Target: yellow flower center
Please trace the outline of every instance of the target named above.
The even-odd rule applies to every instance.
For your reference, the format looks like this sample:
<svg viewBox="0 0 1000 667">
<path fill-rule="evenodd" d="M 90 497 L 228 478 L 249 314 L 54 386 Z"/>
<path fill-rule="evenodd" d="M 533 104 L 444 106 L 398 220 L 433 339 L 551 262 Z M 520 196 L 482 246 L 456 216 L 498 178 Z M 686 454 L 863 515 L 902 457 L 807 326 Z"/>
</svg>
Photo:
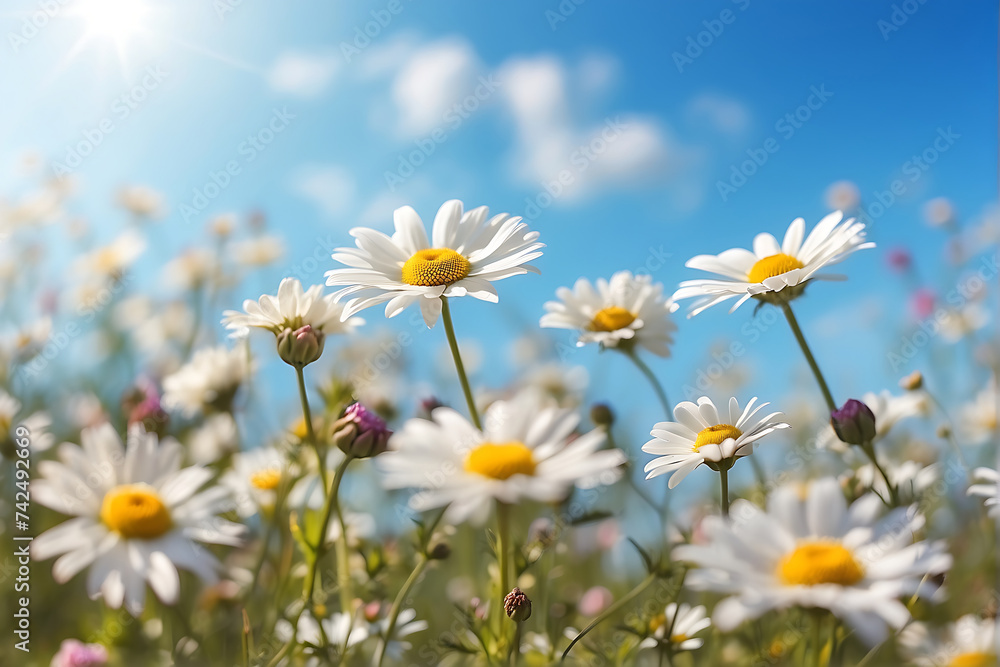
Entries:
<svg viewBox="0 0 1000 667">
<path fill-rule="evenodd" d="M 796 269 L 804 268 L 804 264 L 796 258 L 783 253 L 779 253 L 759 260 L 753 265 L 748 274 L 748 281 L 752 283 L 762 283 L 765 279 L 780 275 Z"/>
<path fill-rule="evenodd" d="M 666 615 L 661 613 L 650 620 L 649 625 L 649 629 L 650 633 L 654 633 L 666 625 Z"/>
<path fill-rule="evenodd" d="M 161 536 L 172 528 L 172 520 L 169 511 L 157 493 L 150 487 L 144 484 L 118 486 L 105 493 L 100 514 L 102 522 L 111 530 L 126 538 L 151 539 Z"/>
<path fill-rule="evenodd" d="M 269 468 L 253 472 L 250 477 L 250 482 L 252 486 L 260 490 L 265 491 L 274 490 L 279 484 L 281 477 L 281 471 L 276 468 Z"/>
<path fill-rule="evenodd" d="M 291 434 L 300 440 L 305 440 L 308 434 L 306 423 L 304 418 L 300 418 L 297 422 L 294 423 L 291 429 Z"/>
<path fill-rule="evenodd" d="M 689 636 L 682 633 L 672 635 L 670 639 L 672 643 L 681 643 L 688 640 Z"/>
<path fill-rule="evenodd" d="M 778 568 L 778 576 L 787 585 L 797 585 L 812 586 L 822 584 L 835 584 L 845 586 L 856 584 L 864 577 L 864 571 L 851 552 L 837 542 L 816 541 L 801 543 L 793 552 L 782 560 Z"/>
<path fill-rule="evenodd" d="M 737 439 L 744 433 L 734 426 L 726 424 L 719 424 L 708 427 L 700 431 L 697 436 L 693 451 L 698 452 L 700 448 L 705 445 L 712 444 L 718 445 L 723 443 L 726 439 Z"/>
<path fill-rule="evenodd" d="M 471 266 L 470 262 L 465 257 L 451 249 L 445 248 L 420 250 L 405 262 L 402 268 L 402 282 L 412 285 L 423 286 L 436 286 L 447 285 L 458 281 L 468 276 Z"/>
<path fill-rule="evenodd" d="M 466 471 L 476 473 L 496 480 L 505 480 L 516 474 L 521 474 L 530 476 L 534 474 L 536 466 L 531 449 L 519 442 L 498 443 L 483 443 L 474 449 L 467 455 L 464 466 Z"/>
<path fill-rule="evenodd" d="M 948 663 L 948 667 L 992 667 L 997 665 L 997 656 L 990 653 L 976 652 L 964 653 L 957 656 Z"/>
<path fill-rule="evenodd" d="M 633 313 L 619 306 L 611 306 L 601 310 L 595 314 L 588 328 L 592 331 L 610 332 L 618 330 L 626 327 L 634 322 L 636 317 Z"/>
</svg>

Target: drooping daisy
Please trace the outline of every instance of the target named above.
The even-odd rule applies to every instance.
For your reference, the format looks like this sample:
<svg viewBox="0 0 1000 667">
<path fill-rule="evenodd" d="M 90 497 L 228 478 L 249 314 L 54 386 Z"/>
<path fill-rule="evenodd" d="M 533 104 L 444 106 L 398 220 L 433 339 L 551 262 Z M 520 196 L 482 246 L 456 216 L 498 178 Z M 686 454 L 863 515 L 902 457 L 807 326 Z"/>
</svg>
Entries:
<svg viewBox="0 0 1000 667">
<path fill-rule="evenodd" d="M 638 345 L 661 357 L 669 356 L 672 333 L 676 328 L 669 315 L 673 306 L 671 301 L 663 297 L 661 283 L 654 284 L 648 275 L 633 276 L 628 270 L 614 273 L 610 280 L 598 279 L 594 285 L 584 278 L 578 279 L 572 289 L 562 287 L 557 290 L 558 301 L 547 302 L 544 306 L 547 312 L 540 320 L 540 327 L 580 330 L 577 346 L 593 343 L 612 348 L 622 346 Z"/>
<path fill-rule="evenodd" d="M 394 212 L 395 233 L 391 236 L 369 228 L 354 228 L 350 232 L 356 240 L 356 248 L 338 248 L 332 258 L 348 267 L 327 272 L 327 285 L 346 286 L 335 295 L 338 301 L 348 297 L 344 316 L 349 317 L 363 309 L 386 302 L 385 316 L 393 318 L 409 306 L 418 302 L 427 327 L 434 327 L 442 307 L 441 297 L 470 296 L 495 303 L 499 298 L 491 282 L 512 276 L 539 271 L 528 263 L 542 254 L 537 232 L 531 232 L 521 218 L 502 213 L 487 219 L 489 209 L 481 207 L 465 212 L 461 201 L 451 200 L 442 205 L 435 218 L 430 240 L 419 216 L 410 206 L 401 207 Z"/>
<path fill-rule="evenodd" d="M 668 487 L 673 489 L 692 471 L 703 463 L 711 466 L 751 454 L 756 441 L 778 429 L 790 428 L 790 424 L 774 419 L 783 413 L 773 412 L 764 417 L 755 418 L 758 412 L 770 403 L 755 405 L 757 398 L 753 397 L 741 411 L 737 398 L 730 398 L 728 412 L 724 420 L 709 397 L 700 397 L 697 403 L 683 402 L 674 408 L 675 422 L 661 422 L 656 424 L 650 433 L 654 438 L 643 445 L 642 450 L 658 456 L 644 466 L 648 479 L 672 472 Z"/>
<path fill-rule="evenodd" d="M 108 423 L 82 431 L 81 447 L 67 442 L 58 449 L 61 462 L 43 461 L 38 465 L 42 477 L 32 481 L 33 497 L 44 506 L 75 517 L 36 537 L 31 546 L 33 556 L 42 560 L 60 555 L 53 567 L 53 579 L 63 584 L 88 566 L 87 589 L 92 599 L 102 598 L 110 608 L 125 606 L 136 617 L 144 608 L 147 581 L 161 602 L 175 604 L 179 594 L 178 568 L 191 571 L 205 582 L 215 582 L 219 562 L 196 542 L 239 546 L 244 527 L 217 517 L 231 504 L 222 486 L 199 490 L 212 478 L 212 471 L 197 466 L 181 469 L 182 446 L 170 439 L 158 443 L 155 435 L 146 433 L 139 424 L 129 430 L 127 447 Z"/>
<path fill-rule="evenodd" d="M 421 489 L 410 500 L 410 506 L 417 511 L 448 505 L 446 519 L 457 524 L 468 519 L 480 524 L 487 518 L 494 500 L 514 504 L 523 499 L 550 502 L 564 499 L 572 487 L 590 488 L 616 481 L 621 474 L 620 465 L 627 460 L 620 450 L 599 450 L 607 437 L 600 428 L 571 439 L 580 418 L 574 411 L 541 407 L 535 394 L 528 392 L 509 400 L 494 402 L 484 415 L 482 432 L 456 411 L 446 407 L 434 408 L 430 420 L 411 419 L 389 441 L 390 450 L 376 459 L 386 487 Z"/>
<path fill-rule="evenodd" d="M 887 473 L 891 483 L 903 502 L 913 501 L 939 481 L 941 464 L 925 465 L 919 461 L 910 460 L 889 464 L 880 458 L 880 464 Z M 883 498 L 890 498 L 890 492 L 883 477 L 873 464 L 866 463 L 844 477 L 858 493 L 872 490 Z"/>
<path fill-rule="evenodd" d="M 974 400 L 961 408 L 957 426 L 958 435 L 966 444 L 980 444 L 995 436 L 998 427 L 997 408 L 1000 398 L 998 394 L 996 377 L 992 377 L 984 389 L 978 393 Z"/>
<path fill-rule="evenodd" d="M 979 483 L 970 486 L 967 491 L 968 495 L 973 495 L 985 498 L 984 504 L 989 510 L 989 517 L 1000 517 L 1000 473 L 996 470 L 984 467 L 979 467 L 973 473 L 973 480 Z"/>
<path fill-rule="evenodd" d="M 307 610 L 299 617 L 295 637 L 300 644 L 308 644 L 314 646 L 322 646 L 324 637 L 329 646 L 340 649 L 353 647 L 365 641 L 370 636 L 367 625 L 363 620 L 344 612 L 337 612 L 328 617 L 318 621 Z M 281 618 L 275 626 L 275 631 L 281 641 L 286 642 L 292 638 L 292 623 Z M 312 653 L 314 649 L 307 649 L 307 652 Z"/>
<path fill-rule="evenodd" d="M 738 297 L 739 301 L 729 310 L 732 312 L 750 298 L 779 303 L 790 301 L 802 293 L 807 283 L 813 280 L 841 280 L 844 276 L 816 273 L 826 267 L 841 262 L 857 250 L 874 247 L 874 243 L 865 243 L 865 224 L 852 218 L 844 220 L 841 211 L 825 216 L 805 239 L 805 221 L 799 217 L 790 224 L 781 245 L 771 234 L 761 233 L 755 237 L 752 251 L 740 248 L 730 249 L 717 256 L 701 254 L 687 261 L 686 266 L 722 275 L 723 279 L 700 279 L 684 281 L 672 297 L 673 301 L 700 296 L 688 316 L 696 315 L 716 304 Z"/>
<path fill-rule="evenodd" d="M 914 533 L 923 527 L 925 518 L 912 507 L 897 508 L 878 520 L 884 504 L 873 494 L 865 496 L 848 507 L 836 478 L 825 478 L 812 482 L 803 500 L 797 487 L 780 487 L 769 497 L 767 512 L 743 499 L 734 502 L 729 521 L 713 515 L 705 518 L 702 527 L 707 543 L 685 545 L 675 548 L 674 559 L 693 563 L 697 567 L 688 576 L 688 585 L 695 590 L 706 590 L 732 595 L 716 605 L 712 622 L 725 633 L 767 612 L 794 607 L 827 609 L 851 627 L 863 641 L 873 645 L 885 640 L 889 628 L 901 629 L 911 618 L 900 597 L 933 591 L 934 585 L 923 578 L 949 570 L 952 561 L 943 542 L 913 542 Z"/>
<path fill-rule="evenodd" d="M 231 468 L 222 477 L 220 482 L 231 490 L 231 494 L 237 511 L 243 517 L 248 517 L 257 513 L 260 509 L 273 507 L 276 499 L 277 489 L 287 471 L 288 465 L 285 457 L 275 448 L 267 447 L 240 453 L 234 455 Z"/>
<path fill-rule="evenodd" d="M 251 367 L 246 350 L 242 347 L 230 348 L 218 346 L 198 350 L 186 365 L 164 379 L 163 384 L 164 392 L 162 403 L 168 410 L 177 410 L 188 416 L 207 411 L 228 411 L 237 391 L 250 372 Z"/>
<path fill-rule="evenodd" d="M 281 282 L 276 296 L 262 295 L 257 302 L 248 299 L 243 302 L 244 313 L 230 310 L 225 311 L 222 323 L 231 330 L 240 331 L 251 327 L 265 329 L 272 332 L 278 339 L 278 348 L 283 360 L 294 365 L 304 365 L 318 359 L 322 352 L 326 334 L 348 333 L 365 322 L 360 318 L 352 317 L 342 320 L 344 306 L 334 301 L 333 295 L 322 296 L 322 286 L 314 285 L 304 292 L 301 282 L 294 278 L 284 278 Z"/>
<path fill-rule="evenodd" d="M 912 664 L 921 667 L 993 667 L 998 664 L 1000 649 L 996 618 L 982 618 L 972 615 L 966 615 L 940 629 L 933 629 L 926 624 L 918 622 L 910 624 L 900 634 L 899 641 L 902 651 Z"/>
<path fill-rule="evenodd" d="M 896 396 L 887 390 L 878 393 L 866 392 L 860 400 L 874 413 L 876 434 L 873 442 L 877 442 L 888 435 L 894 426 L 902 420 L 914 417 L 927 416 L 930 411 L 930 403 L 928 395 L 922 391 L 910 391 Z M 817 447 L 843 452 L 849 449 L 848 445 L 839 439 L 832 426 L 826 424 L 817 435 Z"/>
<path fill-rule="evenodd" d="M 703 647 L 704 640 L 693 636 L 711 626 L 711 620 L 707 617 L 705 605 L 693 606 L 683 602 L 678 609 L 677 603 L 671 603 L 666 606 L 664 613 L 654 617 L 650 624 L 651 636 L 645 639 L 639 644 L 639 648 L 654 648 L 667 641 L 674 651 L 689 651 Z M 665 636 L 669 628 L 670 636 Z"/>
</svg>

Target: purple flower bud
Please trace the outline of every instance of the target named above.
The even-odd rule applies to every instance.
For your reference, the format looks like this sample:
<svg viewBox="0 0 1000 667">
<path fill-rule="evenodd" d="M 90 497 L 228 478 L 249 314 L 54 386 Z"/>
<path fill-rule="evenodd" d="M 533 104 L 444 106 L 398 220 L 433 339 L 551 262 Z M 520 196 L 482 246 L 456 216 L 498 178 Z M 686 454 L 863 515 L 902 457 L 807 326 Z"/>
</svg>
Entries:
<svg viewBox="0 0 1000 667">
<path fill-rule="evenodd" d="M 325 336 L 322 331 L 316 330 L 307 324 L 297 329 L 286 328 L 277 336 L 277 348 L 280 358 L 292 366 L 303 367 L 319 359 L 323 352 L 325 341 Z"/>
<path fill-rule="evenodd" d="M 393 434 L 388 428 L 385 421 L 374 412 L 369 410 L 359 403 L 354 403 L 347 408 L 343 416 L 332 425 L 332 439 L 344 453 L 357 458 L 365 458 L 378 455 L 386 450 L 389 437 Z"/>
<path fill-rule="evenodd" d="M 845 443 L 855 445 L 867 445 L 874 440 L 876 433 L 876 421 L 875 416 L 869 407 L 862 402 L 855 399 L 848 399 L 841 408 L 831 413 L 831 423 L 838 437 Z"/>
</svg>

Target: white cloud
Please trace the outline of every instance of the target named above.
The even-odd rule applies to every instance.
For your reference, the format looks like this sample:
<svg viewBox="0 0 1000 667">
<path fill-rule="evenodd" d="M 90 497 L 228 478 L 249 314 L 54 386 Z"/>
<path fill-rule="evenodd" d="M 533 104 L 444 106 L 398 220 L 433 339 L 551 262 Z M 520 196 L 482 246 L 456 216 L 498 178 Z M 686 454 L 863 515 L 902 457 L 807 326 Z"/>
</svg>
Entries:
<svg viewBox="0 0 1000 667">
<path fill-rule="evenodd" d="M 700 152 L 681 145 L 658 120 L 633 114 L 613 114 L 600 123 L 586 127 L 579 124 L 570 112 L 572 99 L 577 90 L 569 90 L 567 71 L 561 60 L 550 55 L 508 61 L 499 70 L 498 77 L 518 134 L 514 158 L 516 177 L 525 182 L 538 184 L 557 180 L 561 174 L 570 173 L 571 182 L 563 187 L 562 200 L 573 200 L 612 187 L 634 187 L 664 180 L 700 159 Z M 608 64 L 599 64 L 595 61 L 577 71 L 607 69 Z M 599 79 L 609 73 L 597 75 L 592 71 L 588 76 Z"/>
<path fill-rule="evenodd" d="M 603 54 L 590 54 L 582 59 L 575 70 L 581 93 L 588 97 L 602 97 L 612 90 L 619 77 L 621 68 L 618 60 L 611 56 Z"/>
<path fill-rule="evenodd" d="M 474 51 L 465 39 L 457 38 L 447 38 L 426 45 L 413 52 L 406 63 L 398 72 L 392 84 L 392 96 L 400 114 L 400 130 L 404 133 L 413 136 L 423 135 L 441 125 L 446 111 L 459 100 L 472 92 L 479 63 Z"/>
<path fill-rule="evenodd" d="M 311 54 L 299 52 L 287 52 L 280 55 L 268 70 L 266 76 L 269 84 L 275 91 L 303 97 L 317 96 L 326 90 L 339 70 L 341 62 L 338 56 L 332 53 Z"/>
<path fill-rule="evenodd" d="M 751 119 L 749 111 L 738 100 L 720 95 L 706 93 L 693 98 L 686 106 L 686 114 L 688 121 L 695 125 L 703 125 L 721 133 L 731 135 L 741 135 L 749 128 Z"/>
<path fill-rule="evenodd" d="M 334 216 L 342 214 L 348 210 L 354 201 L 356 190 L 356 184 L 352 175 L 347 169 L 337 165 L 311 165 L 301 169 L 295 178 L 292 187 L 296 193 L 311 201 L 327 216 Z"/>
</svg>

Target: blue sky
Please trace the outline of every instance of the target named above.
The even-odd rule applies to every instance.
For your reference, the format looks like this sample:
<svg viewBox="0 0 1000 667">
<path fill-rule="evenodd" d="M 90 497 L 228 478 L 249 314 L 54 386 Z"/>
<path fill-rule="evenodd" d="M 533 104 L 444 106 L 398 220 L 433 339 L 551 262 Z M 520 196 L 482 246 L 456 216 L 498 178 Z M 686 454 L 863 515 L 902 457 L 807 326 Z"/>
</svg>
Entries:
<svg viewBox="0 0 1000 667">
<path fill-rule="evenodd" d="M 110 0 L 12 1 L 4 4 L 2 72 L 8 93 L 0 110 L 0 169 L 11 195 L 28 186 L 17 174 L 17 156 L 30 150 L 61 164 L 88 135 L 101 141 L 73 172 L 82 186 L 77 206 L 108 240 L 122 228 L 111 195 L 121 184 L 142 183 L 163 191 L 170 210 L 147 257 L 149 286 L 171 253 L 202 238 L 204 222 L 214 214 L 259 208 L 288 240 L 287 258 L 239 297 L 254 297 L 327 245 L 348 243 L 347 229 L 358 224 L 390 230 L 393 207 L 411 203 L 427 221 L 446 198 L 527 216 L 548 245 L 539 276 L 513 278 L 500 285 L 501 304 L 462 303 L 455 308 L 458 329 L 492 354 L 483 377 L 497 383 L 509 373 L 505 349 L 514 333 L 534 325 L 557 286 L 643 266 L 652 257 L 669 256 L 651 273 L 669 289 L 695 273 L 682 265 L 692 255 L 748 245 L 759 230 L 780 235 L 797 215 L 813 224 L 829 211 L 823 192 L 842 178 L 857 183 L 866 206 L 901 179 L 904 192 L 877 219 L 870 236 L 880 247 L 846 263 L 849 283 L 814 285 L 798 313 L 839 397 L 892 386 L 900 374 L 887 365 L 885 351 L 907 328 L 905 291 L 884 267 L 883 249 L 905 244 L 930 276 L 942 267 L 943 232 L 923 225 L 921 207 L 932 197 L 947 196 L 971 225 L 996 198 L 996 3 L 985 2 L 764 2 L 760 0 L 615 4 L 563 1 L 484 3 L 377 2 L 146 1 L 136 30 L 103 31 L 79 9 Z M 705 364 L 708 345 L 734 339 L 749 342 L 744 360 L 754 369 L 749 394 L 783 396 L 803 366 L 786 326 L 774 326 L 758 341 L 740 332 L 753 318 L 748 306 L 730 316 L 721 308 L 680 323 L 674 359 L 653 363 L 675 398 Z M 596 396 L 616 397 L 646 416 L 657 414 L 649 396 L 633 393 L 639 377 L 622 360 L 584 350 L 568 360 L 589 366 Z M 418 371 L 436 360 L 444 332 L 415 331 Z M 742 185 L 723 196 L 719 188 L 746 159 L 768 157 Z M 949 136 L 932 165 L 914 170 L 913 157 L 933 148 L 938 136 Z M 545 188 L 563 170 L 573 182 L 549 202 Z M 212 189 L 212 180 L 228 165 L 235 164 L 225 188 Z M 333 261 L 296 275 L 317 283 Z M 367 320 L 384 327 L 380 311 L 371 310 Z M 803 122 L 784 119 L 794 113 L 810 116 Z M 207 207 L 195 205 L 208 186 Z M 409 317 L 389 325 L 406 329 Z"/>
</svg>

